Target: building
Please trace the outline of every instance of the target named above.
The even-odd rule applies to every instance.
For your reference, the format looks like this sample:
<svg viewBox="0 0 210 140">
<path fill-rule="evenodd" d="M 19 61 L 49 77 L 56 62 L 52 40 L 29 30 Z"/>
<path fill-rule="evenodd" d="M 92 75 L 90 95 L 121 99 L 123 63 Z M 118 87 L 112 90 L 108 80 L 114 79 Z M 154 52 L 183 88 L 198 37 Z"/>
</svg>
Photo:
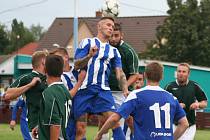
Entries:
<svg viewBox="0 0 210 140">
<path fill-rule="evenodd" d="M 143 52 L 146 48 L 146 44 L 150 42 L 151 40 L 155 40 L 156 39 L 155 35 L 156 31 L 156 29 L 159 25 L 163 24 L 164 20 L 167 16 L 138 16 L 134 17 L 120 17 L 116 18 L 116 21 L 121 24 L 124 34 L 124 40 L 134 47 L 133 48 L 139 53 Z M 52 50 L 56 45 L 53 48 L 53 44 L 58 44 L 60 46 L 65 47 L 70 50 L 69 51 L 70 57 L 73 58 L 73 52 L 74 54 L 73 45 L 73 18 L 56 18 L 50 27 L 47 32 L 40 41 L 40 46 L 37 50 L 44 50 L 42 49 Z M 100 16 L 98 17 L 79 17 L 78 34 L 78 40 L 79 42 L 83 39 L 87 37 L 92 37 L 96 36 L 97 32 L 97 22 L 100 18 Z"/>
</svg>

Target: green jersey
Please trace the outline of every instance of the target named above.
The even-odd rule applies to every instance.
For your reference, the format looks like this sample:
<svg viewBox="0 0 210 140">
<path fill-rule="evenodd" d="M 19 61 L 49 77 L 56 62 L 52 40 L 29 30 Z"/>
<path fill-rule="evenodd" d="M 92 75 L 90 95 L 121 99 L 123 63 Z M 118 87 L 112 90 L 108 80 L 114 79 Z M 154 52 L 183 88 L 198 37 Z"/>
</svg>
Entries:
<svg viewBox="0 0 210 140">
<path fill-rule="evenodd" d="M 70 112 L 71 98 L 69 91 L 66 88 L 62 82 L 55 82 L 51 84 L 43 91 L 42 96 L 40 108 L 39 121 L 39 139 L 42 140 L 49 140 L 50 138 L 50 126 L 55 125 L 60 125 L 61 127 L 60 138 L 62 138 L 66 139 L 66 130 L 67 122 L 69 115 Z"/>
<path fill-rule="evenodd" d="M 122 68 L 125 74 L 127 79 L 132 75 L 138 73 L 138 56 L 132 47 L 128 44 L 122 41 L 120 46 L 118 47 L 117 48 L 120 53 L 121 57 L 122 64 Z M 109 79 L 109 84 L 112 91 L 120 91 L 121 89 L 119 87 L 118 80 L 117 82 L 115 71 L 112 69 Z M 134 89 L 133 88 L 131 85 L 129 88 L 130 91 Z"/>
<path fill-rule="evenodd" d="M 34 77 L 39 77 L 41 80 L 41 82 L 37 82 L 36 85 L 31 88 L 24 93 L 24 94 L 26 98 L 26 103 L 28 111 L 27 112 L 28 124 L 30 132 L 34 127 L 36 127 L 38 124 L 38 113 L 40 109 L 40 101 L 42 93 L 47 86 L 46 80 L 46 76 L 45 76 L 42 74 L 35 71 L 30 72 L 32 73 L 26 74 L 24 75 L 19 77 L 14 83 L 10 85 L 11 88 L 15 87 L 19 87 L 24 86 L 30 83 Z"/>
<path fill-rule="evenodd" d="M 186 85 L 179 85 L 177 81 L 175 81 L 168 84 L 165 89 L 171 93 L 178 99 L 179 103 L 184 103 L 186 107 L 183 109 L 185 110 L 187 119 L 190 125 L 190 126 L 194 124 L 195 124 L 195 110 L 190 110 L 190 105 L 195 102 L 196 102 L 196 100 L 200 102 L 200 101 L 207 100 L 207 98 L 204 92 L 197 83 L 193 81 L 189 81 Z M 176 121 L 175 124 L 177 123 Z"/>
</svg>

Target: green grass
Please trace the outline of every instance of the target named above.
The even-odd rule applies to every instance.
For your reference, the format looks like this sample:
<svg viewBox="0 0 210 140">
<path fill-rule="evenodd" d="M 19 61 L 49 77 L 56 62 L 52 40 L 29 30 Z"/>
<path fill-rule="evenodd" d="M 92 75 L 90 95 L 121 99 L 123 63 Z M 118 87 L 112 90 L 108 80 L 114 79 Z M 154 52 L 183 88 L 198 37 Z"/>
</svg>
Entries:
<svg viewBox="0 0 210 140">
<path fill-rule="evenodd" d="M 0 140 L 22 140 L 22 138 L 19 125 L 18 124 L 13 132 L 9 127 L 9 125 L 5 124 L 0 124 Z M 195 140 L 210 140 L 210 130 L 206 129 L 207 130 L 197 130 L 195 138 Z M 93 140 L 94 137 L 97 131 L 97 127 L 89 126 L 87 130 L 87 140 Z"/>
</svg>

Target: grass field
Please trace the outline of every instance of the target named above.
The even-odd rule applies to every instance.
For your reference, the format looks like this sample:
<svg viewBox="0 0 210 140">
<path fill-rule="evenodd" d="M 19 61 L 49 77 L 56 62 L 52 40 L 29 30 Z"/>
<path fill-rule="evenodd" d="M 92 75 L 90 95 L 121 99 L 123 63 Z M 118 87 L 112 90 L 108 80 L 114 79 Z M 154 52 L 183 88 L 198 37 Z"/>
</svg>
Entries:
<svg viewBox="0 0 210 140">
<path fill-rule="evenodd" d="M 0 140 L 22 140 L 22 135 L 21 137 L 20 129 L 19 125 L 17 125 L 14 131 L 11 131 L 9 127 L 9 125 L 5 124 L 0 124 Z M 197 130 L 195 140 L 210 140 L 210 130 Z M 94 137 L 96 133 L 97 129 L 96 127 L 89 126 L 87 130 L 87 140 L 93 140 Z"/>
</svg>

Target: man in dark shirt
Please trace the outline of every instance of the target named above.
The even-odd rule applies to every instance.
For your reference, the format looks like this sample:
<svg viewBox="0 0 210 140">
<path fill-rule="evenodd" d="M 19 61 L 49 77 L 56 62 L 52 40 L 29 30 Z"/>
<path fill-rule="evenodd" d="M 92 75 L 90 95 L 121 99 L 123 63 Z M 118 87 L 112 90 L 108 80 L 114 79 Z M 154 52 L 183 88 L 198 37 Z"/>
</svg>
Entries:
<svg viewBox="0 0 210 140">
<path fill-rule="evenodd" d="M 177 80 L 168 84 L 165 89 L 174 95 L 178 100 L 180 104 L 185 111 L 187 116 L 187 120 L 188 120 L 190 126 L 182 136 L 180 139 L 181 140 L 193 140 L 195 135 L 196 130 L 195 119 L 195 110 L 198 109 L 202 109 L 206 107 L 207 105 L 207 98 L 204 92 L 201 88 L 196 82 L 189 80 L 190 70 L 189 64 L 185 63 L 180 63 L 177 68 Z M 177 123 L 178 122 L 175 122 L 175 126 Z"/>
</svg>

